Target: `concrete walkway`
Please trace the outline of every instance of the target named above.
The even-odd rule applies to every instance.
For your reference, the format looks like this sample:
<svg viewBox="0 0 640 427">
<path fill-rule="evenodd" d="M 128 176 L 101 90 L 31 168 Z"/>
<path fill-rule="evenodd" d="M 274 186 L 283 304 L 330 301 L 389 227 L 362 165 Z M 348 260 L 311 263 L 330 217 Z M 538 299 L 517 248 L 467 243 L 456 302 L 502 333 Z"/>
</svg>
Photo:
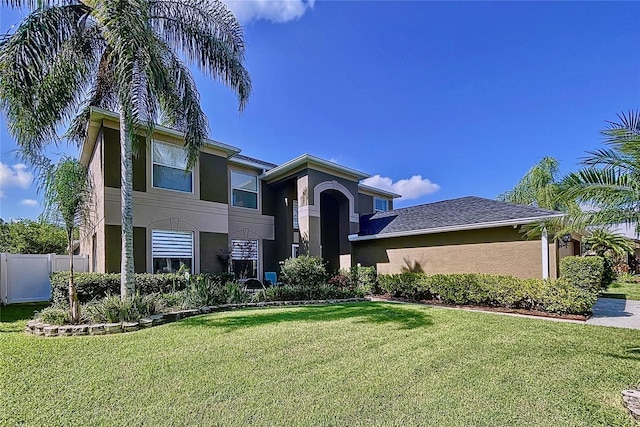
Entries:
<svg viewBox="0 0 640 427">
<path fill-rule="evenodd" d="M 605 298 L 598 298 L 593 310 L 593 315 L 586 323 L 592 325 L 607 326 L 636 329 L 640 329 L 640 301 Z"/>
</svg>

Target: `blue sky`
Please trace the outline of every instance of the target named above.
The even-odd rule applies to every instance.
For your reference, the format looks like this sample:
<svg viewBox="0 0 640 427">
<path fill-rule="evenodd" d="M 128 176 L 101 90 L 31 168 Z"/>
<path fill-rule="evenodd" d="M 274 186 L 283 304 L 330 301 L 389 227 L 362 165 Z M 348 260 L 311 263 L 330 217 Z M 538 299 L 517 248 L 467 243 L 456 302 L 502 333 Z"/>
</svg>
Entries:
<svg viewBox="0 0 640 427">
<path fill-rule="evenodd" d="M 558 157 L 564 173 L 576 169 L 585 151 L 601 147 L 600 130 L 620 112 L 640 107 L 640 2 L 462 2 L 284 1 L 247 0 L 227 2 L 245 26 L 247 64 L 255 88 L 245 112 L 239 115 L 234 95 L 222 85 L 195 73 L 204 109 L 211 123 L 211 138 L 241 147 L 244 154 L 280 164 L 306 152 L 376 175 L 369 183 L 403 193 L 402 206 L 470 195 L 492 198 L 515 185 L 524 173 L 544 155 Z M 1 218 L 35 218 L 41 211 L 41 200 L 29 173 L 11 153 L 15 146 L 1 121 L 0 210 Z M 19 20 L 19 13 L 2 8 L 0 30 L 5 31 Z M 59 146 L 50 153 L 76 151 Z"/>
</svg>

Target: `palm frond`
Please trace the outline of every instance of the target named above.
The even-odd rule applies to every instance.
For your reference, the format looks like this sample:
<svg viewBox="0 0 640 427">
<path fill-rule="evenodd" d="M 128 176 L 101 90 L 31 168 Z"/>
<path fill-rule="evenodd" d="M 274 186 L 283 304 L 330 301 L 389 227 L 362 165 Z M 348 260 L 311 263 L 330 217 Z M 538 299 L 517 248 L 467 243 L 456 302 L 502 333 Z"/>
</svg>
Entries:
<svg viewBox="0 0 640 427">
<path fill-rule="evenodd" d="M 57 141 L 56 127 L 69 118 L 81 99 L 83 90 L 90 78 L 90 67 L 95 60 L 98 47 L 95 42 L 95 29 L 88 25 L 79 25 L 80 21 L 87 24 L 85 17 L 88 11 L 84 5 L 45 8 L 39 9 L 28 16 L 20 25 L 14 34 L 0 44 L 0 107 L 6 111 L 9 131 L 28 152 L 37 153 L 46 142 Z"/>
<path fill-rule="evenodd" d="M 240 110 L 244 110 L 252 89 L 250 76 L 244 65 L 244 45 L 242 28 L 234 16 L 221 1 L 213 0 L 204 1 L 198 0 L 158 0 L 150 2 L 150 17 L 152 26 L 156 32 L 168 45 L 175 46 L 189 62 L 195 65 L 206 74 L 221 81 L 236 92 Z"/>
</svg>

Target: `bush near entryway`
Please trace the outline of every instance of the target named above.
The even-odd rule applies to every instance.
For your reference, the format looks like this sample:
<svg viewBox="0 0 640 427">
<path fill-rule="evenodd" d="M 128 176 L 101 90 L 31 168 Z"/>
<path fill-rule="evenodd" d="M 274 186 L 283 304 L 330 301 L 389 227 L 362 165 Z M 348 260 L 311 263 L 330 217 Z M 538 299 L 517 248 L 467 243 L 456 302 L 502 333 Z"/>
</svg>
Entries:
<svg viewBox="0 0 640 427">
<path fill-rule="evenodd" d="M 574 256 L 562 258 L 560 264 L 560 276 L 565 279 L 570 283 L 580 288 L 591 291 L 597 292 L 607 288 L 610 283 L 604 283 L 608 281 L 604 277 L 606 263 L 604 258 L 597 256 L 582 257 Z"/>
<path fill-rule="evenodd" d="M 553 313 L 572 314 L 584 314 L 590 311 L 597 298 L 597 290 L 587 289 L 577 286 L 565 278 L 554 280 L 530 279 L 520 279 L 515 277 L 484 274 L 442 274 L 428 275 L 420 273 L 399 273 L 401 274 L 381 275 L 378 278 L 381 288 L 392 296 L 417 300 L 436 300 L 447 304 L 466 305 L 482 305 L 518 309 L 539 310 Z"/>
<path fill-rule="evenodd" d="M 120 273 L 74 273 L 74 279 L 79 301 L 85 303 L 97 299 L 101 299 L 109 295 L 120 295 Z M 186 289 L 190 281 L 183 274 L 150 274 L 144 273 L 135 275 L 136 293 L 143 295 L 174 292 Z M 52 300 L 54 304 L 64 304 L 68 297 L 68 272 L 57 272 L 50 275 L 52 290 Z M 191 275 L 192 280 L 195 276 L 206 277 L 207 281 L 213 281 L 222 285 L 233 280 L 233 276 L 228 274 L 210 274 L 204 273 L 200 275 Z"/>
</svg>

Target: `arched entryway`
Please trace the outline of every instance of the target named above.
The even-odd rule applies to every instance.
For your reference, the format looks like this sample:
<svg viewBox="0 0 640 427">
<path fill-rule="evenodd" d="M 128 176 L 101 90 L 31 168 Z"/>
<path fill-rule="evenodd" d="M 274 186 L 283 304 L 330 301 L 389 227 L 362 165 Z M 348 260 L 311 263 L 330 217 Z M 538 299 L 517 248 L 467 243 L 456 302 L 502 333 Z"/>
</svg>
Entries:
<svg viewBox="0 0 640 427">
<path fill-rule="evenodd" d="M 350 244 L 348 237 L 350 230 L 350 201 L 343 193 L 337 190 L 331 189 L 320 192 L 320 230 L 321 250 L 322 256 L 326 263 L 328 272 L 332 274 L 340 269 L 340 255 L 350 254 Z"/>
</svg>

